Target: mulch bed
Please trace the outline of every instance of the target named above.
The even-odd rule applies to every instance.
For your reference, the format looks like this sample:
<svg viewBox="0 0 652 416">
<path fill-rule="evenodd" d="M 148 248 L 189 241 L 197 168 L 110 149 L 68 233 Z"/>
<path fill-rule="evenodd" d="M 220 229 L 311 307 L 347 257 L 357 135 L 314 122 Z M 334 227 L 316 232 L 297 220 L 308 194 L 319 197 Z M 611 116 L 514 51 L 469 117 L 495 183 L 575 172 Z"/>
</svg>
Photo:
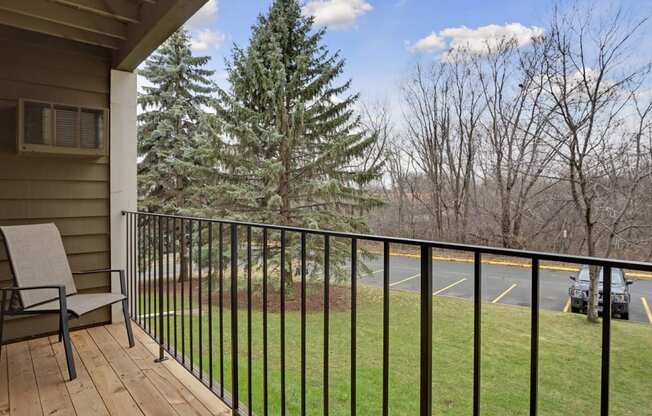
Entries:
<svg viewBox="0 0 652 416">
<path fill-rule="evenodd" d="M 336 312 L 350 311 L 351 305 L 350 287 L 335 284 L 331 284 L 329 289 L 329 311 Z M 322 312 L 324 308 L 324 286 L 322 282 L 308 282 L 306 286 L 306 313 Z M 285 296 L 285 311 L 290 312 L 297 312 L 301 310 L 301 284 L 297 281 L 286 287 Z M 268 284 L 267 311 L 273 313 L 279 313 L 281 306 L 281 295 L 279 285 Z M 254 282 L 252 286 L 251 296 L 252 300 L 252 310 L 263 311 L 263 286 L 261 282 Z M 238 309 L 247 309 L 247 294 L 246 287 L 240 287 L 238 291 Z M 223 307 L 227 308 L 231 306 L 231 294 L 229 288 L 224 288 L 222 296 Z M 213 305 L 218 306 L 220 297 L 217 283 L 214 281 L 212 299 Z M 197 299 L 199 287 L 198 280 L 192 280 L 192 292 L 193 300 Z M 204 304 L 208 304 L 207 291 L 207 282 L 203 282 L 201 290 L 203 291 L 202 298 Z M 184 282 L 184 296 L 189 297 L 189 283 Z M 181 297 L 181 283 L 177 281 L 177 295 Z M 172 296 L 173 288 L 170 284 L 170 296 Z"/>
</svg>

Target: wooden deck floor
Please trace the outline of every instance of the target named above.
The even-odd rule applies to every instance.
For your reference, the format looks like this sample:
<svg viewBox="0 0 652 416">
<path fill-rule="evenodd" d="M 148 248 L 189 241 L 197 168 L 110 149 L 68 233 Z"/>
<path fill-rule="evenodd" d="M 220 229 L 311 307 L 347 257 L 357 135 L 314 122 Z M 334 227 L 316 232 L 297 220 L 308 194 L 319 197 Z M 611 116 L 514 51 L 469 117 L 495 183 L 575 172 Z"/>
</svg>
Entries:
<svg viewBox="0 0 652 416">
<path fill-rule="evenodd" d="M 2 356 L 0 362 L 0 415 L 154 415 L 230 415 L 230 411 L 224 404 L 174 360 L 168 360 L 161 364 L 153 363 L 157 353 L 157 345 L 135 325 L 136 347 L 128 349 L 124 325 L 109 325 L 73 332 L 72 336 L 78 378 L 68 383 L 65 357 L 62 345 L 53 337 L 17 343 L 2 347 Z"/>
</svg>

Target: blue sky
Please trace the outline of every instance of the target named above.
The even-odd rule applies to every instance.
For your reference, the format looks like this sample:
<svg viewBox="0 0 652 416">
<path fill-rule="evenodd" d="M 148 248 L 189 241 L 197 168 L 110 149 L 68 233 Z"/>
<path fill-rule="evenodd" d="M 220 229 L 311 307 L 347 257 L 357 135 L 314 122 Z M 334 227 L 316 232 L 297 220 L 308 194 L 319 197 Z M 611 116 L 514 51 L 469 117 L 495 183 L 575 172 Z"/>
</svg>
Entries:
<svg viewBox="0 0 652 416">
<path fill-rule="evenodd" d="M 400 84 L 417 60 L 434 60 L 439 52 L 455 42 L 482 42 L 493 33 L 512 33 L 523 38 L 525 42 L 534 33 L 546 25 L 554 3 L 549 0 L 304 0 L 304 12 L 315 16 L 317 23 L 329 29 L 325 41 L 332 51 L 339 50 L 347 61 L 344 77 L 353 79 L 353 88 L 361 93 L 365 101 L 384 100 L 396 104 Z M 211 0 L 187 25 L 193 36 L 195 53 L 212 56 L 211 67 L 217 71 L 218 81 L 225 87 L 224 59 L 229 56 L 233 43 L 245 46 L 249 40 L 250 28 L 258 14 L 267 10 L 272 0 Z M 620 0 L 621 4 L 636 15 L 652 13 L 652 0 Z"/>
</svg>

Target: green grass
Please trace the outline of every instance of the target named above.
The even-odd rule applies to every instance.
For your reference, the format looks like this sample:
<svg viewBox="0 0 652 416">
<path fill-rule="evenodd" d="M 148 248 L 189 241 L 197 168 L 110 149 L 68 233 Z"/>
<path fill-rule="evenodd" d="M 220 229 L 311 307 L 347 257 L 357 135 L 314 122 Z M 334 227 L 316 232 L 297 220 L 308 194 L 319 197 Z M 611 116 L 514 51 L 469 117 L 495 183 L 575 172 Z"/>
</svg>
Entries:
<svg viewBox="0 0 652 416">
<path fill-rule="evenodd" d="M 540 350 L 539 407 L 541 415 L 599 414 L 601 353 L 601 325 L 589 324 L 583 316 L 542 310 L 540 316 Z M 482 304 L 482 413 L 489 415 L 527 415 L 529 406 L 530 308 L 502 305 Z M 434 297 L 433 352 L 433 413 L 439 415 L 470 415 L 472 401 L 473 306 L 471 302 L 454 298 Z M 652 395 L 648 389 L 652 377 L 652 327 L 641 324 L 615 321 L 612 326 L 611 387 L 612 415 L 652 415 Z M 389 399 L 390 413 L 396 415 L 418 415 L 419 401 L 419 298 L 417 293 L 392 291 L 390 298 L 390 384 Z M 360 415 L 380 415 L 382 397 L 382 290 L 362 286 L 358 298 L 357 353 L 357 410 Z M 350 312 L 332 312 L 330 316 L 329 397 L 331 415 L 348 415 L 350 406 Z M 322 414 L 323 371 L 323 313 L 309 313 L 307 321 L 307 414 Z M 286 315 L 286 361 L 287 415 L 299 415 L 300 397 L 300 313 L 289 311 Z M 280 414 L 280 315 L 271 312 L 268 316 L 269 340 L 269 414 Z M 252 406 L 255 414 L 262 414 L 263 378 L 262 312 L 253 311 Z M 247 378 L 246 309 L 238 312 L 239 372 L 240 401 L 247 404 Z M 224 309 L 224 384 L 227 391 L 231 389 L 230 337 L 231 323 L 229 311 Z M 213 308 L 213 377 L 220 382 L 219 335 L 219 309 Z M 186 335 L 192 320 L 194 363 L 199 364 L 198 317 L 185 312 Z M 204 373 L 208 371 L 208 313 L 204 306 L 202 353 Z M 185 352 L 189 356 L 189 337 L 185 338 Z M 179 335 L 182 321 L 179 315 L 177 325 Z M 176 346 L 181 351 L 181 340 Z"/>
</svg>

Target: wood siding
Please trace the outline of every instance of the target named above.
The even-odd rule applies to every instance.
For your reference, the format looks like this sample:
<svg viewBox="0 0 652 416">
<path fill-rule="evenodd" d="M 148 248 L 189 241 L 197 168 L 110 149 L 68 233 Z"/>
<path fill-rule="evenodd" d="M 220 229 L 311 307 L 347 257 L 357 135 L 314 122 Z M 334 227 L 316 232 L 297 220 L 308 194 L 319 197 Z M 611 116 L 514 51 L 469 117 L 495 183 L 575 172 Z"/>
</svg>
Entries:
<svg viewBox="0 0 652 416">
<path fill-rule="evenodd" d="M 0 225 L 54 222 L 61 231 L 65 248 L 73 271 L 110 267 L 109 186 L 109 158 L 105 157 L 98 159 L 68 158 L 57 156 L 19 156 L 16 151 L 17 99 L 23 98 L 92 107 L 109 108 L 110 58 L 105 51 L 73 42 L 0 26 L 0 98 Z M 14 317 L 6 324 L 5 339 L 19 339 L 57 331 L 57 321 L 55 316 L 38 316 L 34 317 Z M 108 275 L 99 274 L 78 278 L 77 285 L 81 292 L 105 291 L 111 289 Z M 110 309 L 104 308 L 72 323 L 76 326 L 107 322 L 110 318 Z M 3 244 L 0 243 L 0 284 L 6 286 L 12 279 Z"/>
</svg>

